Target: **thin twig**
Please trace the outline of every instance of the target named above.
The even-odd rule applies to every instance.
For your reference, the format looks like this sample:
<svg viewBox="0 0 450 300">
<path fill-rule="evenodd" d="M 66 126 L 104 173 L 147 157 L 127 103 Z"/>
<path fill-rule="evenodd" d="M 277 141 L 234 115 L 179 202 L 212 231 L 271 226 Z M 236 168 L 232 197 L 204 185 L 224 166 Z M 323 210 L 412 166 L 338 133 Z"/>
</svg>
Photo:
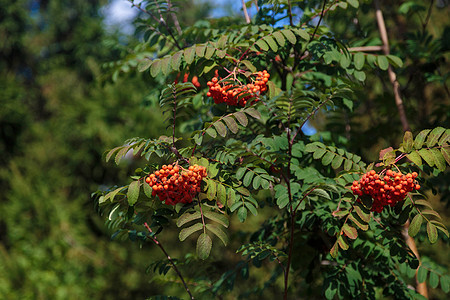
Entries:
<svg viewBox="0 0 450 300">
<path fill-rule="evenodd" d="M 292 13 L 292 9 L 291 0 L 288 0 L 288 12 L 289 16 L 290 26 L 294 26 L 293 21 Z"/>
<path fill-rule="evenodd" d="M 405 131 L 411 130 L 407 119 L 406 114 L 403 103 L 400 93 L 400 87 L 398 82 L 396 78 L 396 75 L 390 64 L 388 68 L 388 73 L 390 81 L 393 86 L 395 101 L 399 114 L 403 129 Z M 383 15 L 380 7 L 379 0 L 374 0 L 376 11 L 376 18 L 380 34 L 383 44 L 383 51 L 385 55 L 389 55 L 389 45 L 386 27 L 384 21 Z"/>
<path fill-rule="evenodd" d="M 363 46 L 361 47 L 354 47 L 348 48 L 348 51 L 351 52 L 372 52 L 381 51 L 383 50 L 383 46 Z"/>
<path fill-rule="evenodd" d="M 181 36 L 182 34 L 181 26 L 180 25 L 178 19 L 176 15 L 172 10 L 172 4 L 170 0 L 167 0 L 168 10 L 169 11 L 173 21 L 176 29 L 177 29 L 178 34 Z"/>
<path fill-rule="evenodd" d="M 258 0 L 254 0 L 254 1 L 256 8 L 257 12 L 259 12 Z"/>
<path fill-rule="evenodd" d="M 425 31 L 427 25 L 431 16 L 432 7 L 433 7 L 434 0 L 431 0 L 430 3 L 425 21 L 422 25 L 422 31 Z"/>
<path fill-rule="evenodd" d="M 150 237 L 153 241 L 162 251 L 171 263 L 172 267 L 182 282 L 186 291 L 189 295 L 191 300 L 195 299 L 191 293 L 191 292 L 184 279 L 181 273 L 177 267 L 172 259 L 159 241 L 155 236 L 150 235 Z M 146 221 L 144 225 L 151 235 L 153 232 L 152 230 Z"/>
<path fill-rule="evenodd" d="M 242 4 L 242 6 L 246 22 L 248 25 L 251 21 L 250 17 L 249 15 L 245 4 L 245 0 L 241 0 Z"/>
<path fill-rule="evenodd" d="M 288 150 L 288 154 L 287 175 L 286 182 L 288 193 L 289 204 L 290 216 L 290 228 L 288 258 L 285 271 L 284 282 L 284 300 L 287 300 L 288 294 L 288 281 L 291 262 L 292 258 L 294 238 L 295 218 L 296 212 L 293 207 L 293 199 L 290 182 L 290 170 L 292 154 L 292 147 L 293 143 L 291 139 L 291 132 L 290 128 L 291 122 L 291 115 L 289 112 L 288 118 L 288 122 L 286 130 L 287 132 Z M 290 96 L 289 111 L 291 111 L 292 107 L 292 103 L 293 99 Z"/>
</svg>

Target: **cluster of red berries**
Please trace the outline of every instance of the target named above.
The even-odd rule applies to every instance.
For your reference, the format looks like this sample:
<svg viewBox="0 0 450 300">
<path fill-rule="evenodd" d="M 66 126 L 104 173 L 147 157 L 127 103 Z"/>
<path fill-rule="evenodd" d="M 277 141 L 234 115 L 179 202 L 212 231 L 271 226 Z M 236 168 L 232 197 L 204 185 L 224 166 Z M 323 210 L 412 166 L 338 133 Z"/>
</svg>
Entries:
<svg viewBox="0 0 450 300">
<path fill-rule="evenodd" d="M 208 97 L 213 97 L 215 104 L 225 103 L 228 105 L 244 107 L 248 101 L 256 102 L 259 100 L 259 96 L 268 89 L 266 84 L 270 78 L 270 74 L 265 70 L 264 71 L 260 71 L 254 74 L 256 76 L 255 80 L 251 83 L 244 85 L 235 85 L 231 84 L 227 81 L 220 81 L 217 76 L 212 78 L 207 84 L 209 88 L 209 92 L 207 94 Z"/>
<path fill-rule="evenodd" d="M 171 205 L 175 205 L 178 203 L 191 203 L 193 199 L 200 191 L 200 185 L 203 178 L 207 175 L 205 167 L 196 165 L 190 166 L 188 170 L 182 169 L 176 164 L 174 165 L 163 165 L 161 169 L 149 175 L 145 180 L 152 188 L 152 195 L 155 196 L 157 195 L 161 201 L 165 201 L 165 204 Z"/>
<path fill-rule="evenodd" d="M 416 172 L 406 174 L 406 175 L 399 172 L 395 172 L 391 170 L 387 170 L 385 174 L 382 172 L 378 175 L 373 169 L 362 176 L 359 181 L 354 181 L 351 189 L 354 194 L 360 196 L 366 195 L 370 196 L 373 200 L 371 211 L 374 211 L 380 213 L 386 205 L 395 206 L 397 202 L 402 201 L 406 197 L 407 193 L 420 189 L 420 185 L 416 183 L 415 178 L 418 176 Z"/>
</svg>

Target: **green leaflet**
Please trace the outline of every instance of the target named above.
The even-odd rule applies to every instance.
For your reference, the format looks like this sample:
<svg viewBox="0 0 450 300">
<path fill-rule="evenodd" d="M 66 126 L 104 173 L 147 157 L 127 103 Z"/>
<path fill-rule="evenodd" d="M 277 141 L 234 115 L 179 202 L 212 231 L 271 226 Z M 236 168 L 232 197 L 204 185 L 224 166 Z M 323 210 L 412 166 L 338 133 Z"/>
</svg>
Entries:
<svg viewBox="0 0 450 300">
<path fill-rule="evenodd" d="M 189 47 L 184 49 L 184 58 L 187 64 L 191 64 L 193 61 L 195 57 L 195 48 L 193 47 Z"/>
<path fill-rule="evenodd" d="M 354 64 L 354 65 L 357 70 L 361 70 L 364 66 L 365 61 L 365 57 L 363 53 L 359 52 L 353 56 Z"/>
<path fill-rule="evenodd" d="M 228 246 L 227 245 L 229 241 L 228 235 L 218 226 L 216 226 L 212 224 L 206 224 L 206 229 L 211 232 L 215 235 L 223 242 L 224 246 Z"/>
<path fill-rule="evenodd" d="M 196 250 L 197 248 L 197 254 L 200 259 L 204 260 L 208 258 L 212 247 L 212 241 L 210 237 L 210 236 L 205 233 L 202 233 L 199 237 L 197 241 L 197 245 Z"/>
<path fill-rule="evenodd" d="M 145 60 L 140 61 L 138 65 L 138 70 L 139 72 L 143 72 L 147 70 L 151 65 L 152 64 L 152 60 L 148 59 L 143 59 Z"/>
<path fill-rule="evenodd" d="M 159 73 L 161 69 L 161 60 L 159 59 L 157 59 L 153 61 L 150 68 L 150 73 L 152 77 L 156 77 Z"/>
<path fill-rule="evenodd" d="M 203 210 L 204 217 L 216 222 L 223 226 L 227 228 L 229 226 L 229 222 L 228 217 L 222 214 L 211 211 L 205 210 L 204 212 Z"/>
<path fill-rule="evenodd" d="M 411 237 L 414 237 L 419 231 L 422 224 L 423 218 L 420 214 L 417 214 L 412 220 L 409 226 L 408 233 Z"/>
<path fill-rule="evenodd" d="M 275 52 L 279 51 L 278 50 L 278 46 L 273 37 L 271 36 L 267 36 L 262 39 L 270 46 L 270 48 Z"/>
<path fill-rule="evenodd" d="M 428 222 L 427 225 L 427 233 L 430 243 L 434 244 L 437 240 L 438 236 L 437 230 L 435 225 L 434 225 L 430 222 Z"/>
<path fill-rule="evenodd" d="M 281 32 L 287 39 L 291 44 L 295 44 L 297 40 L 294 34 L 291 30 L 285 29 L 286 30 L 282 30 Z"/>
<path fill-rule="evenodd" d="M 267 51 L 269 50 L 269 46 L 267 44 L 264 40 L 258 40 L 255 44 L 263 51 Z"/>
<path fill-rule="evenodd" d="M 180 241 L 183 241 L 188 237 L 195 232 L 200 230 L 203 229 L 203 224 L 201 223 L 197 223 L 189 227 L 185 228 L 180 231 L 179 236 Z"/>
<path fill-rule="evenodd" d="M 177 223 L 176 223 L 178 227 L 181 227 L 187 223 L 200 218 L 201 216 L 200 212 L 197 212 L 191 213 L 187 211 L 183 215 L 178 218 Z"/>
<path fill-rule="evenodd" d="M 377 59 L 377 63 L 380 69 L 385 70 L 387 70 L 389 66 L 389 63 L 387 57 L 383 55 L 379 55 Z"/>
<path fill-rule="evenodd" d="M 131 207 L 132 206 L 137 202 L 139 196 L 140 186 L 140 182 L 138 181 L 133 181 L 129 186 L 127 194 L 128 203 Z"/>
</svg>

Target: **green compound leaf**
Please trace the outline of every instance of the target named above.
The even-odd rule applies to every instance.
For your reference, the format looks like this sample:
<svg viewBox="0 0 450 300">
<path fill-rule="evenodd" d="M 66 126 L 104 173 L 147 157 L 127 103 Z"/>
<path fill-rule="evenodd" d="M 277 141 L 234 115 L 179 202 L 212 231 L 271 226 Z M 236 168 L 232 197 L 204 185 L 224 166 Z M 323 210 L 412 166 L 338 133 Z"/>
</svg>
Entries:
<svg viewBox="0 0 450 300">
<path fill-rule="evenodd" d="M 203 213 L 206 218 L 216 222 L 223 226 L 227 228 L 229 225 L 229 221 L 227 217 L 225 215 L 218 213 L 210 211 L 204 211 Z"/>
<path fill-rule="evenodd" d="M 176 222 L 177 227 L 181 227 L 185 224 L 191 221 L 201 218 L 201 216 L 200 212 L 195 211 L 194 213 L 186 212 L 178 218 L 177 223 Z"/>
<path fill-rule="evenodd" d="M 414 237 L 419 231 L 423 221 L 423 217 L 419 214 L 417 214 L 412 220 L 409 226 L 408 232 L 409 236 Z"/>
<path fill-rule="evenodd" d="M 133 181 L 129 186 L 127 194 L 128 203 L 131 207 L 132 206 L 137 202 L 139 195 L 140 188 L 140 184 L 139 181 Z"/>
<path fill-rule="evenodd" d="M 206 224 L 206 229 L 213 233 L 215 235 L 222 241 L 226 247 L 229 241 L 229 240 L 228 236 L 225 231 L 223 231 L 221 227 L 216 226 L 212 224 Z"/>
<path fill-rule="evenodd" d="M 179 240 L 182 241 L 183 241 L 188 237 L 195 232 L 200 230 L 203 229 L 203 224 L 201 223 L 197 223 L 189 227 L 182 229 L 179 234 Z"/>
<path fill-rule="evenodd" d="M 430 222 L 428 222 L 427 225 L 427 232 L 430 243 L 434 244 L 437 240 L 438 236 L 437 230 L 435 225 L 434 225 Z"/>
<path fill-rule="evenodd" d="M 212 246 L 212 241 L 210 236 L 205 233 L 202 233 L 199 237 L 197 241 L 197 246 L 196 248 L 198 257 L 203 260 L 207 259 L 209 257 Z"/>
</svg>

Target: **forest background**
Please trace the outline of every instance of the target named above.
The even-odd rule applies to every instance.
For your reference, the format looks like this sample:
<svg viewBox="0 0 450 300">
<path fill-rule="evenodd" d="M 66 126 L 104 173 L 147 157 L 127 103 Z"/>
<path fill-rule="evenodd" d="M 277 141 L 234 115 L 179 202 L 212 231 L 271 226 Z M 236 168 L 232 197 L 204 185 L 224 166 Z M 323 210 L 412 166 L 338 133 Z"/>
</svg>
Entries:
<svg viewBox="0 0 450 300">
<path fill-rule="evenodd" d="M 14 1 L 0 0 L 0 254 L 0 299 L 143 299 L 154 295 L 171 293 L 183 296 L 183 289 L 151 271 L 147 272 L 151 257 L 164 257 L 151 243 L 141 247 L 138 243 L 111 241 L 111 230 L 104 225 L 104 216 L 99 215 L 89 195 L 94 191 L 126 180 L 140 162 L 132 158 L 118 166 L 104 162 L 104 152 L 122 143 L 125 139 L 135 136 L 157 137 L 167 132 L 157 105 L 160 88 L 164 83 L 134 69 L 117 67 L 117 62 L 134 51 L 143 34 L 130 34 L 113 30 L 105 25 L 103 9 L 109 2 L 76 0 Z M 440 126 L 450 128 L 450 101 L 448 83 L 450 34 L 448 2 L 444 1 L 381 1 L 388 30 L 391 53 L 403 59 L 404 65 L 396 69 L 411 130 L 416 133 L 423 129 Z M 320 135 L 320 139 L 332 141 L 337 135 L 346 136 L 346 144 L 366 161 L 378 160 L 378 151 L 392 145 L 398 145 L 404 135 L 387 72 L 380 71 L 367 74 L 352 113 L 347 116 L 346 128 L 341 116 L 319 114 L 311 121 L 309 134 Z M 337 11 L 323 20 L 335 28 L 337 37 L 353 47 L 382 45 L 371 1 L 362 1 L 357 13 L 363 17 L 349 28 L 345 27 L 346 12 Z M 430 200 L 448 227 L 450 192 L 448 170 L 432 179 L 435 190 L 429 192 Z M 217 12 L 213 2 L 185 0 L 179 13 L 181 26 L 191 26 Z M 416 241 L 420 253 L 448 269 L 448 239 L 432 246 L 424 235 L 417 236 Z M 244 23 L 245 19 L 240 6 L 234 6 L 223 14 L 223 24 Z M 182 255 L 176 229 L 172 235 L 165 233 L 163 240 L 174 256 Z M 248 229 L 260 223 L 265 216 L 262 212 L 258 217 L 249 217 Z M 442 291 L 430 289 L 430 299 L 445 299 Z M 247 230 L 236 221 L 235 229 L 244 235 Z"/>
</svg>

